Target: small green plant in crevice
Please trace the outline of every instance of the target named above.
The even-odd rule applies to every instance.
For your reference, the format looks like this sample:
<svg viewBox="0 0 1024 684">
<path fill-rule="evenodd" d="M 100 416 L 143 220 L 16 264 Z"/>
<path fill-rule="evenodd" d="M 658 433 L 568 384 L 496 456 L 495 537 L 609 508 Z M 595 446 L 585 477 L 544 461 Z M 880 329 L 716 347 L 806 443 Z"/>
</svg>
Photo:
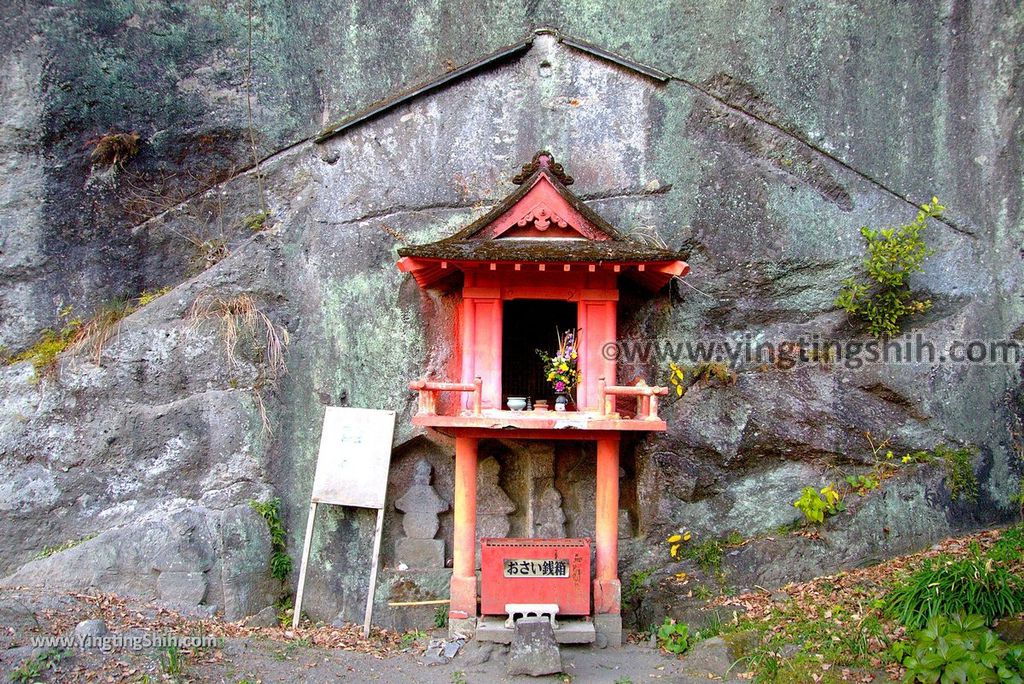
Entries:
<svg viewBox="0 0 1024 684">
<path fill-rule="evenodd" d="M 834 515 L 842 510 L 842 503 L 841 496 L 832 483 L 819 490 L 810 486 L 804 487 L 799 498 L 792 505 L 804 514 L 806 522 L 822 524 L 826 516 Z"/>
<path fill-rule="evenodd" d="M 35 554 L 34 559 L 40 559 L 47 558 L 55 554 L 68 550 L 77 546 L 96 537 L 95 532 L 74 540 L 69 540 L 59 544 L 50 546 L 46 546 L 41 550 Z"/>
<path fill-rule="evenodd" d="M 847 475 L 844 479 L 854 492 L 861 496 L 865 496 L 871 491 L 878 488 L 881 484 L 878 476 L 874 473 L 868 473 L 857 475 Z"/>
<path fill-rule="evenodd" d="M 462 671 L 454 671 L 451 675 L 451 684 L 467 684 L 466 674 Z"/>
<path fill-rule="evenodd" d="M 957 501 L 961 498 L 968 502 L 973 503 L 977 501 L 979 490 L 979 485 L 973 469 L 974 460 L 978 453 L 977 447 L 965 446 L 954 449 L 941 444 L 933 450 L 934 455 L 944 461 L 946 472 L 946 486 L 953 501 Z"/>
<path fill-rule="evenodd" d="M 622 593 L 622 602 L 632 605 L 636 605 L 640 600 L 650 578 L 656 569 L 652 567 L 646 569 L 634 571 L 630 576 L 627 584 Z"/>
<path fill-rule="evenodd" d="M 294 612 L 294 599 L 289 596 L 281 598 L 275 602 L 274 606 L 275 610 L 277 623 L 282 627 L 286 628 L 291 625 Z M 303 611 L 303 616 L 306 614 Z"/>
<path fill-rule="evenodd" d="M 62 660 L 67 656 L 69 652 L 59 649 L 51 648 L 43 651 L 25 661 L 9 674 L 9 680 L 16 684 L 33 684 L 40 681 L 47 671 L 56 670 Z"/>
<path fill-rule="evenodd" d="M 656 634 L 657 641 L 660 647 L 673 654 L 679 655 L 685 652 L 690 647 L 689 638 L 689 629 L 687 624 L 677 622 L 670 618 L 666 617 L 662 625 L 658 627 Z"/>
<path fill-rule="evenodd" d="M 693 587 L 692 592 L 693 596 L 699 600 L 707 601 L 713 598 L 715 594 L 712 589 L 705 584 L 698 584 Z"/>
<path fill-rule="evenodd" d="M 987 628 L 985 618 L 980 615 L 965 615 L 961 613 L 949 617 L 942 615 L 933 616 L 924 628 L 912 636 L 910 642 L 897 642 L 891 646 L 892 655 L 907 669 L 903 682 L 907 684 L 918 682 L 929 684 L 936 682 L 949 683 L 959 682 L 972 684 L 986 682 L 1009 684 L 1021 684 L 1024 673 L 1024 645 L 1007 645 L 992 630 Z"/>
<path fill-rule="evenodd" d="M 695 561 L 700 568 L 709 574 L 716 574 L 720 572 L 724 553 L 722 540 L 708 539 L 698 542 L 693 540 L 692 532 L 684 531 L 673 535 L 667 539 L 670 557 L 674 560 L 687 559 Z"/>
<path fill-rule="evenodd" d="M 931 306 L 930 300 L 915 298 L 910 291 L 909 279 L 912 274 L 922 270 L 921 263 L 934 252 L 927 244 L 923 235 L 928 219 L 939 219 L 945 209 L 934 196 L 932 201 L 921 206 L 914 220 L 904 226 L 875 230 L 863 226 L 860 232 L 866 244 L 867 255 L 863 262 L 863 272 L 860 276 L 844 280 L 834 304 L 849 314 L 866 321 L 869 335 L 876 337 L 889 337 L 899 334 L 901 321 L 909 315 L 926 312 Z"/>
<path fill-rule="evenodd" d="M 449 616 L 449 606 L 446 604 L 437 605 L 434 615 L 433 621 L 436 628 L 445 628 L 448 626 Z"/>
<path fill-rule="evenodd" d="M 417 642 L 427 638 L 427 633 L 419 629 L 413 630 L 403 633 L 400 640 L 402 648 L 408 648 Z"/>
<path fill-rule="evenodd" d="M 249 230 L 253 232 L 258 232 L 264 229 L 265 225 L 271 216 L 271 212 L 268 210 L 264 210 L 248 216 L 242 220 L 242 225 Z"/>
<path fill-rule="evenodd" d="M 925 560 L 921 568 L 894 586 L 883 599 L 884 612 L 910 629 L 921 629 L 935 615 L 952 615 L 959 612 L 982 615 L 989 623 L 998 618 L 1024 611 L 1024 580 L 991 557 L 985 557 L 975 553 L 968 557 L 954 561 L 944 557 Z"/>
<path fill-rule="evenodd" d="M 282 582 L 286 580 L 292 569 L 293 563 L 291 558 L 287 553 L 286 532 L 280 517 L 281 499 L 276 497 L 267 501 L 250 501 L 250 505 L 267 523 L 271 538 L 271 553 L 270 564 L 272 576 Z"/>
</svg>

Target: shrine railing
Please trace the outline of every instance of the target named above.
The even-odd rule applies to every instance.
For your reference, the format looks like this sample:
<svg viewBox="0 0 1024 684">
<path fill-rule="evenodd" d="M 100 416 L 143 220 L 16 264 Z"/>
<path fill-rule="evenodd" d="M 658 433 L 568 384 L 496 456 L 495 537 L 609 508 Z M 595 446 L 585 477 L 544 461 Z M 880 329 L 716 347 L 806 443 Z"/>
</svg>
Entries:
<svg viewBox="0 0 1024 684">
<path fill-rule="evenodd" d="M 615 397 L 620 396 L 635 396 L 637 400 L 637 405 L 635 418 L 639 420 L 659 421 L 658 408 L 659 396 L 664 396 L 668 394 L 668 387 L 649 386 L 642 380 L 632 386 L 607 385 L 604 377 L 598 379 L 598 385 L 600 397 L 600 415 L 605 416 L 615 413 Z"/>
<path fill-rule="evenodd" d="M 437 396 L 439 392 L 472 392 L 472 415 L 481 416 L 482 386 L 482 381 L 481 377 L 475 377 L 472 383 L 435 382 L 424 380 L 411 381 L 408 388 L 418 392 L 419 405 L 417 415 L 437 415 Z"/>
</svg>

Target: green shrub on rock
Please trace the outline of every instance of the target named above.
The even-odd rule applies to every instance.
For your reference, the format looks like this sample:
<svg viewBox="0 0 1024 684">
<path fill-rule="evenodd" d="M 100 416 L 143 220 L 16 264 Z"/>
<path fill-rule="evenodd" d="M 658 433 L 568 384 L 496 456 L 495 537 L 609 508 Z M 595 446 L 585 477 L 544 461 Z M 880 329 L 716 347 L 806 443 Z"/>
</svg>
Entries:
<svg viewBox="0 0 1024 684">
<path fill-rule="evenodd" d="M 860 231 L 866 243 L 867 255 L 863 263 L 864 274 L 859 278 L 851 278 L 843 281 L 841 290 L 835 301 L 836 306 L 865 321 L 872 336 L 883 337 L 898 335 L 900 329 L 900 321 L 909 314 L 926 312 L 931 306 L 930 300 L 918 300 L 911 294 L 908 283 L 910 275 L 921 270 L 921 262 L 934 251 L 925 242 L 923 232 L 929 218 L 941 218 L 944 208 L 934 196 L 931 202 L 922 205 L 913 222 L 899 227 L 878 230 L 862 227 Z"/>
</svg>

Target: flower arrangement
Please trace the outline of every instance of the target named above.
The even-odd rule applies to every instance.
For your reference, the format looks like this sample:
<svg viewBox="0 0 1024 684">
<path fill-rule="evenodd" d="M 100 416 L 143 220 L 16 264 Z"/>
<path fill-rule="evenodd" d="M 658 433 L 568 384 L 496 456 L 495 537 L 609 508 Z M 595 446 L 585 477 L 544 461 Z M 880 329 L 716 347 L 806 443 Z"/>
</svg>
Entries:
<svg viewBox="0 0 1024 684">
<path fill-rule="evenodd" d="M 556 328 L 558 343 L 558 350 L 554 357 L 539 349 L 537 353 L 544 362 L 545 377 L 556 393 L 569 392 L 578 384 L 580 376 L 577 366 L 578 351 L 576 340 L 576 329 L 568 330 L 563 333 L 558 333 Z"/>
</svg>

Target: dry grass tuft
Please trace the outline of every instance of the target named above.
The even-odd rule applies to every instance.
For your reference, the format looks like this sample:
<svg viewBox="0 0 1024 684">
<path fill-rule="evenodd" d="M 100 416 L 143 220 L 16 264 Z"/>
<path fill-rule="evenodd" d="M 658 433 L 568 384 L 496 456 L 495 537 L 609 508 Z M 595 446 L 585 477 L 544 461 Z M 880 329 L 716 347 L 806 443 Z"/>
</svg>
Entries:
<svg viewBox="0 0 1024 684">
<path fill-rule="evenodd" d="M 262 392 L 265 383 L 273 384 L 286 370 L 284 351 L 290 341 L 289 333 L 285 328 L 274 323 L 262 310 L 250 294 L 243 293 L 229 297 L 223 297 L 205 291 L 197 296 L 187 314 L 191 326 L 196 327 L 204 321 L 213 320 L 219 324 L 228 361 L 234 367 L 237 363 L 236 349 L 241 335 L 251 336 L 256 342 L 262 342 L 262 377 L 251 387 L 265 433 L 273 434 L 268 418 Z"/>
<path fill-rule="evenodd" d="M 138 154 L 139 150 L 140 135 L 136 132 L 130 133 L 109 133 L 86 142 L 87 146 L 92 146 L 91 159 L 93 164 L 110 167 L 114 166 L 121 167 L 129 160 Z"/>
</svg>

